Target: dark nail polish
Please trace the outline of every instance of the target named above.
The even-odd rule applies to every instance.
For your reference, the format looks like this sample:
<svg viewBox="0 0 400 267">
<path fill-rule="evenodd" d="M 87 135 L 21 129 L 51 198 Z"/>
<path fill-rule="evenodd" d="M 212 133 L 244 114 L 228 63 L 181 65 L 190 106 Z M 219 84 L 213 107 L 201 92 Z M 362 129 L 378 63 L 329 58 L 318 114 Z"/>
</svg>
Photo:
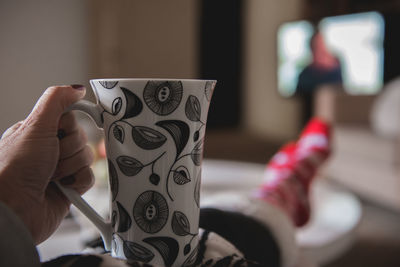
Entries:
<svg viewBox="0 0 400 267">
<path fill-rule="evenodd" d="M 60 180 L 60 183 L 63 185 L 71 185 L 75 183 L 75 177 L 72 175 L 65 177 Z"/>
<path fill-rule="evenodd" d="M 75 84 L 71 85 L 71 87 L 77 90 L 82 90 L 86 87 L 85 86 L 78 84 Z"/>
<path fill-rule="evenodd" d="M 65 130 L 61 129 L 59 129 L 57 133 L 57 136 L 59 140 L 63 139 L 66 135 Z"/>
</svg>

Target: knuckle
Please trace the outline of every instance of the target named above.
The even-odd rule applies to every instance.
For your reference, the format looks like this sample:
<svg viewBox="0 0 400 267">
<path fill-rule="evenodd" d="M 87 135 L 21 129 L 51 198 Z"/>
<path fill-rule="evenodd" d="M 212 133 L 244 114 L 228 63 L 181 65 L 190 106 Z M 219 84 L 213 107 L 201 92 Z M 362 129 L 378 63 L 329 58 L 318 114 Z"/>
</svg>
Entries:
<svg viewBox="0 0 400 267">
<path fill-rule="evenodd" d="M 23 123 L 23 121 L 20 121 L 16 123 L 12 125 L 12 126 L 5 130 L 0 139 L 6 138 L 7 137 L 11 135 L 17 131 Z"/>
</svg>

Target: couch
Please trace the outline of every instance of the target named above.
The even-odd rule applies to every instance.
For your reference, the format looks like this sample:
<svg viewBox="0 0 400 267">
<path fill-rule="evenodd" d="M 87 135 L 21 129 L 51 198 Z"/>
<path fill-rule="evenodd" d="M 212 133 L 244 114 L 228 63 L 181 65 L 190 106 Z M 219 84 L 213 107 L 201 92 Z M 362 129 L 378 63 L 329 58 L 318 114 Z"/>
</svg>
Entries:
<svg viewBox="0 0 400 267">
<path fill-rule="evenodd" d="M 360 198 L 400 212 L 400 147 L 399 142 L 400 132 L 389 129 L 390 134 L 380 125 L 400 125 L 400 113 L 396 114 L 400 107 L 389 107 L 385 102 L 395 102 L 392 96 L 383 97 L 382 94 L 386 94 L 386 90 L 377 95 L 349 95 L 339 88 L 332 86 L 326 86 L 319 89 L 314 96 L 314 114 L 331 122 L 333 126 L 333 141 L 332 145 L 333 151 L 332 155 L 321 171 L 322 176 L 347 188 L 357 194 Z M 400 92 L 400 85 L 398 81 L 395 89 Z M 392 114 L 387 117 L 388 111 Z M 400 98 L 397 105 L 400 106 Z"/>
</svg>

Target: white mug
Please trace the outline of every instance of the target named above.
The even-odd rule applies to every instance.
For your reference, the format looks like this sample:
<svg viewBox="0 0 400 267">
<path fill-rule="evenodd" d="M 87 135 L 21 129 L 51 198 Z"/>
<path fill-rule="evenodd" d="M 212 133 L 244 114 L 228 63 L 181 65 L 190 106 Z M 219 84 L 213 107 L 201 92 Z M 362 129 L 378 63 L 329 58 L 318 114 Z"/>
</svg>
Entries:
<svg viewBox="0 0 400 267">
<path fill-rule="evenodd" d="M 107 222 L 100 216 L 73 190 L 58 185 L 62 191 L 71 201 L 78 208 L 94 223 L 101 233 L 106 249 L 110 250 L 113 257 L 134 260 L 157 265 L 170 266 L 192 266 L 196 259 L 198 247 L 199 202 L 203 145 L 208 109 L 216 81 L 206 80 L 166 79 L 97 79 L 90 81 L 97 99 L 97 104 L 82 100 L 70 107 L 71 110 L 80 110 L 90 115 L 99 127 L 104 130 L 111 193 L 110 204 L 111 222 Z"/>
</svg>

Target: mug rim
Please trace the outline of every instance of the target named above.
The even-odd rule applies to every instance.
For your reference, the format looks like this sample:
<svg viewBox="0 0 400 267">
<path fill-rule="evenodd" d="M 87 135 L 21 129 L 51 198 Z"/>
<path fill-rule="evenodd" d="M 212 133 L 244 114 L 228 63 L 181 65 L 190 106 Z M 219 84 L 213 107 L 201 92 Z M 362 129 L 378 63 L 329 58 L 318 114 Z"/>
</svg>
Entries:
<svg viewBox="0 0 400 267">
<path fill-rule="evenodd" d="M 94 82 L 97 81 L 147 81 L 151 80 L 158 81 L 184 81 L 189 82 L 202 81 L 217 82 L 217 80 L 211 79 L 212 80 L 206 79 L 187 79 L 169 78 L 98 78 L 94 79 L 91 79 L 89 80 Z"/>
</svg>

